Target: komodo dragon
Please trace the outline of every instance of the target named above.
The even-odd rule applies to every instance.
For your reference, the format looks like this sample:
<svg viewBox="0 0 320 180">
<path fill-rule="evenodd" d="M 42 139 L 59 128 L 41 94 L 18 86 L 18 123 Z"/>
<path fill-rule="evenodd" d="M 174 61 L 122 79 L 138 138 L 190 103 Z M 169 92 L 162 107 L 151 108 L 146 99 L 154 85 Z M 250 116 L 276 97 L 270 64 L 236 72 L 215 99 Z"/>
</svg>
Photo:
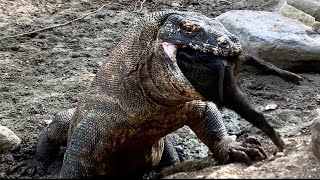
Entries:
<svg viewBox="0 0 320 180">
<path fill-rule="evenodd" d="M 99 70 L 87 91 L 75 109 L 68 110 L 59 114 L 39 135 L 36 154 L 41 159 L 48 162 L 58 153 L 60 146 L 67 145 L 60 174 L 60 178 L 80 178 L 99 175 L 116 176 L 142 177 L 143 173 L 158 164 L 161 158 L 164 146 L 163 137 L 187 124 L 209 148 L 215 159 L 222 163 L 227 163 L 231 161 L 240 161 L 248 163 L 266 158 L 266 154 L 258 142 L 247 143 L 234 141 L 228 135 L 220 113 L 214 103 L 221 104 L 233 110 L 267 134 L 281 151 L 285 146 L 278 134 L 268 123 L 262 114 L 255 111 L 247 102 L 246 98 L 237 86 L 234 77 L 236 63 L 243 59 L 249 59 L 242 52 L 241 46 L 237 37 L 227 31 L 220 22 L 195 12 L 163 11 L 152 13 L 137 21 L 124 38 L 111 53 L 106 62 Z M 298 83 L 300 77 L 278 69 L 283 78 Z"/>
</svg>

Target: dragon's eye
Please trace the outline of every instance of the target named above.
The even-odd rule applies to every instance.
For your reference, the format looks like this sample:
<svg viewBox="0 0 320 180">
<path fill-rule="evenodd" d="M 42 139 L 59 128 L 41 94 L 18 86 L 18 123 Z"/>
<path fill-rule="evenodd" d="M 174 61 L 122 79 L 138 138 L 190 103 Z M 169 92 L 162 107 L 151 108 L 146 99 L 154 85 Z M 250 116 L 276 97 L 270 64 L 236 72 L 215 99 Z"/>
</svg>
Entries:
<svg viewBox="0 0 320 180">
<path fill-rule="evenodd" d="M 180 25 L 180 27 L 181 29 L 188 33 L 193 33 L 198 32 L 202 29 L 201 26 L 197 25 L 198 24 L 194 24 L 187 22 L 183 23 Z"/>
</svg>

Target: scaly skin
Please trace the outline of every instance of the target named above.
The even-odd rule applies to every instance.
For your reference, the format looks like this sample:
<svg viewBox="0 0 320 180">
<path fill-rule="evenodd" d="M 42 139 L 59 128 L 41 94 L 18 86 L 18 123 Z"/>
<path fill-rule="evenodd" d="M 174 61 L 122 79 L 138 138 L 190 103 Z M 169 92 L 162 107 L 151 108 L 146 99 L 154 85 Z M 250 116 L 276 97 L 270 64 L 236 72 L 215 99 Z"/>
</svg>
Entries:
<svg viewBox="0 0 320 180">
<path fill-rule="evenodd" d="M 199 52 L 214 55 L 213 59 L 218 56 L 217 61 L 226 58 L 231 67 L 241 53 L 241 46 L 237 37 L 227 31 L 220 22 L 197 13 L 189 12 L 165 11 L 151 14 L 137 21 L 125 37 L 111 53 L 106 62 L 98 71 L 92 83 L 74 111 L 70 123 L 60 120 L 53 121 L 40 135 L 37 150 L 37 156 L 45 161 L 50 161 L 46 157 L 51 156 L 59 150 L 59 146 L 67 144 L 60 176 L 62 178 L 79 178 L 104 175 L 109 176 L 119 176 L 142 177 L 143 173 L 157 165 L 161 158 L 164 146 L 163 137 L 187 124 L 209 148 L 215 158 L 222 163 L 233 161 L 240 161 L 249 163 L 253 160 L 260 160 L 266 158 L 264 151 L 258 144 L 234 142 L 228 135 L 221 116 L 215 104 L 211 102 L 217 94 L 203 91 L 195 83 L 191 83 L 192 77 L 185 78 L 188 74 L 180 69 L 177 63 L 182 61 L 176 56 L 177 49 L 188 47 Z M 213 89 L 217 90 L 218 94 L 222 92 L 224 84 L 228 83 L 229 75 L 234 71 L 226 70 L 226 80 L 220 77 L 219 84 L 213 83 L 208 85 Z M 282 149 L 283 143 L 277 134 L 271 137 Z M 268 127 L 262 131 L 274 130 L 267 122 L 261 121 Z M 63 134 L 65 127 L 69 127 L 67 136 Z M 217 72 L 216 68 L 211 71 Z M 257 125 L 254 120 L 253 124 Z"/>
</svg>

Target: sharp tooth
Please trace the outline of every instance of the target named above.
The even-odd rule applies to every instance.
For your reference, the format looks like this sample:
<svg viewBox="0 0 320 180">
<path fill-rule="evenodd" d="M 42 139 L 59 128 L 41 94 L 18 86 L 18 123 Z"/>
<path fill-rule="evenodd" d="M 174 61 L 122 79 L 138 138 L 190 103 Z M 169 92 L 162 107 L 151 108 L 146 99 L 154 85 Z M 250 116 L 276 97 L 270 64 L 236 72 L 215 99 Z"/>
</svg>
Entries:
<svg viewBox="0 0 320 180">
<path fill-rule="evenodd" d="M 207 53 L 209 51 L 205 48 L 204 48 L 201 50 L 205 53 Z"/>
<path fill-rule="evenodd" d="M 214 49 L 213 50 L 213 54 L 218 56 L 218 50 Z"/>
<path fill-rule="evenodd" d="M 196 50 L 197 49 L 196 46 L 190 43 L 189 46 L 194 49 Z"/>
<path fill-rule="evenodd" d="M 204 45 L 203 43 L 203 47 L 207 48 L 208 47 L 211 45 L 205 43 Z"/>
</svg>

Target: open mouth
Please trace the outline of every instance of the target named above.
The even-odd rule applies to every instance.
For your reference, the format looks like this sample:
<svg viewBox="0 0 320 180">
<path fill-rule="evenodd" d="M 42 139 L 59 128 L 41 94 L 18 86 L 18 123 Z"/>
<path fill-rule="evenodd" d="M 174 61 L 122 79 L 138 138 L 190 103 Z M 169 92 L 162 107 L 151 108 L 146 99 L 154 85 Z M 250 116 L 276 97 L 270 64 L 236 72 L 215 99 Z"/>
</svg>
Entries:
<svg viewBox="0 0 320 180">
<path fill-rule="evenodd" d="M 222 103 L 224 94 L 224 85 L 225 73 L 229 62 L 236 60 L 238 58 L 235 56 L 224 56 L 218 53 L 213 50 L 203 48 L 198 46 L 182 45 L 178 45 L 170 43 L 164 42 L 162 45 L 165 52 L 173 62 L 177 63 L 177 64 L 184 75 L 190 82 L 194 86 L 196 90 L 209 100 L 213 101 L 217 103 Z"/>
</svg>

